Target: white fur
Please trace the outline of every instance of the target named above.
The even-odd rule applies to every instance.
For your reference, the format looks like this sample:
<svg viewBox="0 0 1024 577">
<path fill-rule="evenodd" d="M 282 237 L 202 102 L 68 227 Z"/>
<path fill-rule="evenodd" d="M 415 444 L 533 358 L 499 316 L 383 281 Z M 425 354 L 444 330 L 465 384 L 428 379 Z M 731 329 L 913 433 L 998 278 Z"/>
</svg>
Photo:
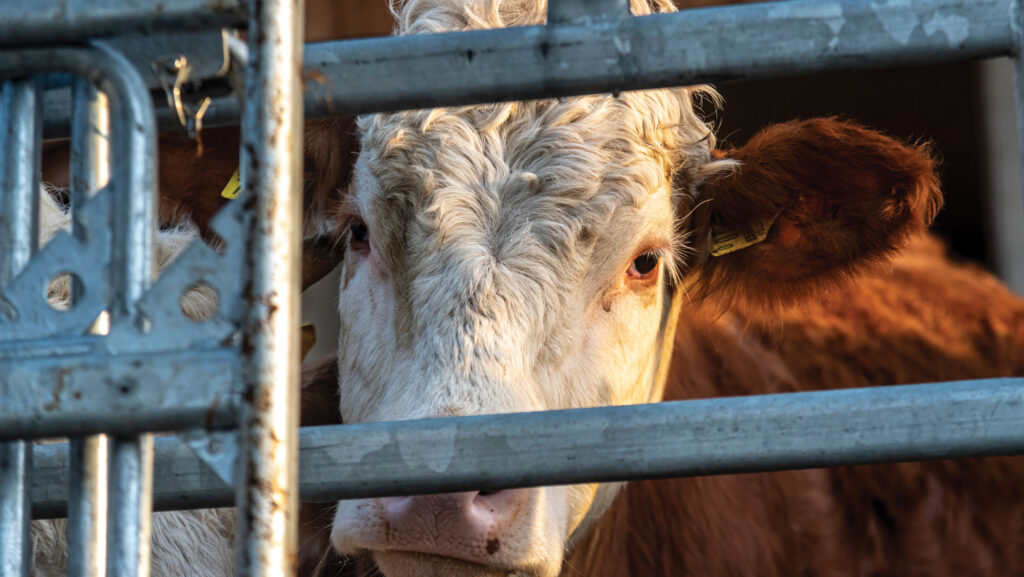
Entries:
<svg viewBox="0 0 1024 577">
<path fill-rule="evenodd" d="M 234 512 L 231 508 L 210 510 L 179 511 L 154 513 L 152 527 L 152 577 L 226 577 L 234 574 Z M 67 573 L 66 519 L 35 521 L 32 526 L 33 566 L 31 574 L 35 577 L 64 577 Z M 184 226 L 168 231 L 162 231 L 157 235 L 154 254 L 157 271 L 163 270 L 197 235 L 193 226 Z M 41 243 L 45 243 L 61 229 L 68 229 L 70 218 L 44 189 L 41 196 L 40 217 Z M 215 309 L 217 303 L 208 290 L 191 290 L 182 300 L 183 309 L 189 317 L 197 320 L 209 317 Z M 48 292 L 49 303 L 58 308 L 68 308 L 70 294 L 70 285 L 65 278 L 51 283 Z"/>
<path fill-rule="evenodd" d="M 715 136 L 694 110 L 693 98 L 718 98 L 710 88 L 696 87 L 550 100 L 495 104 L 372 115 L 359 120 L 362 138 L 349 205 L 369 225 L 371 249 L 347 251 L 339 296 L 341 411 L 346 423 L 627 404 L 652 401 L 664 278 L 651 286 L 631 284 L 625 273 L 642 249 L 654 247 L 663 260 L 662 276 L 675 272 L 687 241 L 676 229 L 675 194 L 686 194 L 709 173 L 726 167 L 710 159 Z M 464 574 L 557 575 L 566 543 L 600 513 L 591 505 L 606 506 L 614 489 L 583 486 L 537 488 L 515 527 L 502 535 L 500 552 L 485 558 L 492 571 L 470 570 Z M 544 0 L 409 0 L 396 9 L 399 35 L 541 23 L 547 8 Z M 332 541 L 341 552 L 373 551 L 388 577 L 453 574 L 454 569 L 442 561 L 420 558 L 392 562 L 390 529 L 376 499 L 339 502 Z M 635 14 L 674 10 L 666 0 L 632 1 Z"/>
</svg>

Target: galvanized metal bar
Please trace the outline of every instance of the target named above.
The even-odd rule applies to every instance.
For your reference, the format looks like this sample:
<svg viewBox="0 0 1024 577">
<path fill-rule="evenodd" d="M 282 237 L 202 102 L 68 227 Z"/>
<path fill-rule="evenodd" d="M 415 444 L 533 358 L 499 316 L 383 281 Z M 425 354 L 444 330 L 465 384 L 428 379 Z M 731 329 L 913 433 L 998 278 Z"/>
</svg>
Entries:
<svg viewBox="0 0 1024 577">
<path fill-rule="evenodd" d="M 0 247 L 0 286 L 5 285 L 27 265 L 31 257 L 38 249 L 39 223 L 38 197 L 41 156 L 41 92 L 34 81 L 12 81 L 3 84 L 0 108 L 3 118 L 0 148 L 0 160 L 3 170 L 0 174 Z"/>
<path fill-rule="evenodd" d="M 306 45 L 304 66 L 326 79 L 323 83 L 308 83 L 305 95 L 306 118 L 478 103 L 781 77 L 829 71 L 848 71 L 887 66 L 935 64 L 1010 55 L 1014 49 L 1010 0 L 913 0 L 883 3 L 863 0 L 823 3 L 815 0 L 727 6 L 583 24 L 341 41 Z M 66 136 L 70 102 L 66 91 L 47 91 L 44 133 L 47 137 Z M 215 98 L 204 118 L 204 126 L 239 125 L 242 110 L 235 97 Z M 158 112 L 160 130 L 177 130 L 178 118 L 164 106 Z"/>
<path fill-rule="evenodd" d="M 237 383 L 241 380 L 238 351 L 230 349 L 216 349 L 206 352 L 184 352 L 173 355 L 147 354 L 128 354 L 111 357 L 92 355 L 14 359 L 0 364 L 0 441 L 27 437 L 77 436 L 105 432 L 124 435 L 146 431 L 177 430 L 195 427 L 223 428 L 239 423 Z M 190 385 L 186 387 L 167 387 L 168 378 Z"/>
<path fill-rule="evenodd" d="M 300 495 L 310 501 L 591 482 L 739 473 L 946 458 L 1024 454 L 1024 379 L 1015 378 L 710 399 L 624 407 L 305 428 L 301 430 Z M 154 504 L 156 510 L 224 506 L 232 503 L 232 489 L 179 438 L 157 438 Z M 45 517 L 61 515 L 65 498 L 58 480 L 66 469 L 66 448 L 57 444 L 37 446 L 35 456 L 37 477 L 33 489 L 34 515 Z"/>
<path fill-rule="evenodd" d="M 307 118 L 432 107 L 781 77 L 814 73 L 973 60 L 1011 54 L 1013 47 L 1010 0 L 910 0 L 898 2 L 794 0 L 790 1 L 727 6 L 596 22 L 586 25 L 540 26 L 392 38 L 377 38 L 313 44 L 306 47 L 305 67 L 326 79 L 323 83 L 309 83 L 304 97 Z M 215 99 L 203 120 L 206 126 L 239 123 L 239 104 L 230 98 Z"/>
<path fill-rule="evenodd" d="M 298 330 L 301 284 L 301 166 L 303 114 L 300 80 L 302 58 L 303 2 L 299 0 L 251 0 L 245 87 L 246 108 L 242 126 L 241 176 L 244 193 L 249 195 L 247 259 L 249 280 L 242 293 L 249 306 L 243 325 L 243 396 L 245 400 L 240 431 L 240 472 L 234 497 L 239 510 L 238 539 L 238 576 L 245 577 L 291 574 L 297 537 L 299 346 Z"/>
<path fill-rule="evenodd" d="M 114 206 L 113 231 L 113 267 L 111 273 L 113 296 L 109 311 L 112 328 L 145 334 L 148 330 L 147 320 L 138 316 L 136 307 L 149 287 L 153 274 L 152 251 L 154 243 L 157 163 L 155 119 L 145 84 L 124 56 L 106 47 L 101 47 L 126 75 L 123 106 L 115 108 L 113 154 L 116 159 L 112 171 L 112 182 L 120 200 Z M 150 540 L 152 473 L 152 435 L 144 434 L 132 437 L 112 437 L 110 449 L 110 494 L 118 495 L 119 504 L 108 513 L 108 562 L 107 573 L 109 577 L 148 577 L 150 565 Z"/>
<path fill-rule="evenodd" d="M 106 569 L 106 539 L 108 451 L 107 437 L 100 435 L 70 439 L 71 469 L 68 478 L 70 499 L 68 507 L 68 574 L 78 577 L 102 577 Z M 72 234 L 77 238 L 82 239 L 87 232 L 79 221 L 80 211 L 89 197 L 108 184 L 110 168 L 110 135 L 109 110 L 106 97 L 87 81 L 79 79 L 74 82 L 74 112 L 72 128 L 71 181 Z M 76 303 L 78 287 L 72 285 L 71 303 Z"/>
<path fill-rule="evenodd" d="M 154 208 L 156 201 L 156 184 L 157 164 L 155 116 L 146 86 L 130 63 L 120 54 L 101 45 L 98 49 L 117 70 L 120 93 L 110 95 L 114 133 L 112 152 L 116 161 L 113 166 L 111 182 L 120 201 L 114 204 L 113 233 L 113 260 L 115 264 L 111 272 L 112 298 L 110 305 L 111 324 L 115 326 L 135 320 L 134 306 L 142 298 L 152 279 L 152 250 L 155 231 Z M 140 322 L 137 327 L 143 333 L 145 326 Z"/>
<path fill-rule="evenodd" d="M 246 19 L 246 3 L 242 0 L 176 0 L 172 2 L 157 0 L 33 0 L 29 2 L 15 0 L 2 3 L 4 18 L 0 20 L 0 46 L 52 45 L 56 40 L 68 44 L 122 33 L 210 29 L 244 26 Z"/>
<path fill-rule="evenodd" d="M 148 577 L 150 572 L 151 524 L 152 496 L 153 458 L 152 436 L 147 434 L 133 437 L 112 437 L 110 443 L 110 475 L 109 494 L 117 496 L 117 506 L 109 509 L 107 550 L 108 562 L 107 577 Z"/>
<path fill-rule="evenodd" d="M 69 458 L 67 467 L 60 479 L 51 479 L 56 485 L 67 487 L 68 500 L 67 504 L 68 574 L 78 577 L 102 577 L 106 570 L 106 539 L 108 500 L 108 438 L 102 434 L 72 439 L 69 444 Z"/>
<path fill-rule="evenodd" d="M 41 85 L 33 80 L 4 82 L 0 99 L 0 210 L 0 287 L 4 286 L 22 270 L 38 247 L 39 225 L 38 198 L 41 155 L 42 113 Z M 30 533 L 32 461 L 31 446 L 25 441 L 18 440 L 0 445 L 0 575 L 28 577 L 31 564 L 31 537 Z"/>
<path fill-rule="evenodd" d="M 629 0 L 548 0 L 547 24 L 561 24 L 573 22 L 583 23 L 602 18 L 619 18 L 629 15 Z"/>
<path fill-rule="evenodd" d="M 0 444 L 0 575 L 7 577 L 29 577 L 32 559 L 31 526 L 32 445 L 24 440 Z"/>
</svg>

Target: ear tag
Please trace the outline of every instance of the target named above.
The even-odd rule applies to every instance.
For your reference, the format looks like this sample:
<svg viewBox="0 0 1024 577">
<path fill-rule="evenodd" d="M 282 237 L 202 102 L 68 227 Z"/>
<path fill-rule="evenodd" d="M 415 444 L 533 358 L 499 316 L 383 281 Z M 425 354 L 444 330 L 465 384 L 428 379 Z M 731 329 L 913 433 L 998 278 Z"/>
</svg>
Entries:
<svg viewBox="0 0 1024 577">
<path fill-rule="evenodd" d="M 301 359 L 304 361 L 316 343 L 317 339 L 315 325 L 311 323 L 302 324 L 301 331 Z"/>
<path fill-rule="evenodd" d="M 739 251 L 764 241 L 780 213 L 776 213 L 770 217 L 759 219 L 753 222 L 750 231 L 746 233 L 716 227 L 712 227 L 711 256 L 718 257 Z"/>
<path fill-rule="evenodd" d="M 240 183 L 240 168 L 236 168 L 230 179 L 221 192 L 221 197 L 228 199 L 234 199 L 238 197 L 240 193 L 241 184 Z"/>
</svg>

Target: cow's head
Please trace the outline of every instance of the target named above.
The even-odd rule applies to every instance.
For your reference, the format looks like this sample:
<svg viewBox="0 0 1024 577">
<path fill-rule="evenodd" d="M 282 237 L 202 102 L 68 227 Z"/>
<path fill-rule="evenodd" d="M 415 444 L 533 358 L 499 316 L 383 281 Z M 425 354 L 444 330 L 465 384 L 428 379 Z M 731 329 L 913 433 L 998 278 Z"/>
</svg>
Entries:
<svg viewBox="0 0 1024 577">
<path fill-rule="evenodd" d="M 694 109 L 694 100 L 715 100 L 709 88 L 693 88 L 380 114 L 360 119 L 361 149 L 351 184 L 336 217 L 348 232 L 338 301 L 341 323 L 338 360 L 341 417 L 348 423 L 644 403 L 661 399 L 663 346 L 674 329 L 676 304 L 714 292 L 762 308 L 794 297 L 893 250 L 911 231 L 920 230 L 939 204 L 929 155 L 861 128 L 833 120 L 795 123 L 772 128 L 738 151 L 716 153 L 714 135 Z M 338 506 L 332 542 L 343 553 L 369 552 L 385 575 L 557 575 L 565 548 L 610 501 L 615 488 L 581 485 L 430 496 L 343 501 Z M 536 22 L 543 15 L 543 2 L 459 2 L 410 0 L 399 17 L 403 33 Z M 712 239 L 715 230 L 745 234 L 761 226 L 769 231 L 763 242 L 730 254 Z M 647 13 L 651 7 L 634 2 L 634 12 Z"/>
</svg>

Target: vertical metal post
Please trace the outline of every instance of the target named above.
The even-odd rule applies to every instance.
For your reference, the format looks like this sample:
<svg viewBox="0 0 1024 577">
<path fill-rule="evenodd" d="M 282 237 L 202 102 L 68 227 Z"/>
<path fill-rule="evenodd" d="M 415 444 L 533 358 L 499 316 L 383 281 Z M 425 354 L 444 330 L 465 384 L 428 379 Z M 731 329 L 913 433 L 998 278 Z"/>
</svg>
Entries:
<svg viewBox="0 0 1024 577">
<path fill-rule="evenodd" d="M 152 436 L 147 434 L 136 437 L 113 437 L 110 441 L 110 495 L 118 497 L 117 506 L 110 509 L 108 521 L 108 577 L 149 577 L 150 567 L 153 449 Z"/>
<path fill-rule="evenodd" d="M 117 198 L 114 207 L 112 239 L 113 253 L 111 273 L 112 299 L 109 312 L 111 325 L 131 325 L 141 334 L 148 330 L 147 321 L 137 314 L 135 307 L 149 287 L 153 276 L 152 253 L 155 231 L 156 178 L 157 166 L 155 117 L 145 84 L 131 65 L 121 54 L 100 44 L 99 48 L 116 70 L 116 76 L 106 79 L 118 87 L 111 86 L 107 96 L 111 99 L 114 162 L 111 171 L 111 185 Z M 110 441 L 109 492 L 118 498 L 118 505 L 109 509 L 107 541 L 107 577 L 148 577 L 150 571 L 153 435 L 147 434 L 113 437 Z"/>
<path fill-rule="evenodd" d="M 0 286 L 6 284 L 22 270 L 38 247 L 39 226 L 38 197 L 41 154 L 41 89 L 34 80 L 5 82 L 0 99 L 0 163 Z M 31 564 L 31 492 L 32 449 L 29 441 L 15 441 L 0 445 L 0 575 L 7 577 L 28 577 Z"/>
<path fill-rule="evenodd" d="M 103 434 L 70 440 L 70 460 L 68 522 L 68 574 L 75 577 L 102 577 L 106 571 L 106 524 L 108 496 L 108 470 L 107 439 Z M 110 163 L 109 110 L 106 97 L 84 79 L 77 79 L 74 85 L 72 136 L 71 179 L 72 233 L 81 239 L 87 233 L 77 221 L 77 211 L 91 195 L 108 184 Z M 72 286 L 72 298 L 74 303 L 76 287 Z"/>
<path fill-rule="evenodd" d="M 250 0 L 248 46 L 242 150 L 242 183 L 250 204 L 247 259 L 249 279 L 242 295 L 248 306 L 243 331 L 245 409 L 242 419 L 240 465 L 236 494 L 238 513 L 239 576 L 292 576 L 297 526 L 297 491 L 299 350 L 300 280 L 302 95 L 299 76 L 302 60 L 302 0 Z"/>
</svg>

